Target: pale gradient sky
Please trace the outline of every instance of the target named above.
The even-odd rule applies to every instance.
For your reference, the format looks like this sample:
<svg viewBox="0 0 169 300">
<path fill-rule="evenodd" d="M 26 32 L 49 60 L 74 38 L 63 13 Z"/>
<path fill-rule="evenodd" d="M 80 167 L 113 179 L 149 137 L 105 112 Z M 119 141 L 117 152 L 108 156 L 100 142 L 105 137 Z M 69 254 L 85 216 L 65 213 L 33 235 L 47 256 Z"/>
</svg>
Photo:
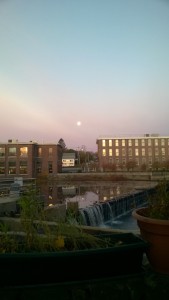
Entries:
<svg viewBox="0 0 169 300">
<path fill-rule="evenodd" d="M 149 133 L 158 133 L 162 135 L 169 135 L 169 0 L 23 0 L 0 0 L 0 138 L 0 142 L 5 142 L 9 139 L 16 139 L 23 141 L 35 140 L 40 143 L 52 142 L 57 143 L 62 137 L 68 148 L 76 148 L 85 145 L 87 150 L 97 150 L 96 143 L 97 138 L 103 136 L 133 135 Z M 81 121 L 82 125 L 77 127 L 77 121 Z"/>
</svg>

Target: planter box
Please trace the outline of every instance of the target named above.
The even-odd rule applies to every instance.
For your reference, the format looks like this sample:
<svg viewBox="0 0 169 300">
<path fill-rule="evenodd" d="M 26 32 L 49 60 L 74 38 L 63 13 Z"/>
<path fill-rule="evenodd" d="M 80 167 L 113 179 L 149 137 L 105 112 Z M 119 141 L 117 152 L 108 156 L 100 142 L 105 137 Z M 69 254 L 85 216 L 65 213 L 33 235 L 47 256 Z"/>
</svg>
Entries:
<svg viewBox="0 0 169 300">
<path fill-rule="evenodd" d="M 40 253 L 27 253 L 5 254 L 0 254 L 1 278 L 0 283 L 1 287 L 11 286 L 26 285 L 52 284 L 70 281 L 87 280 L 97 278 L 113 277 L 114 276 L 137 273 L 142 271 L 142 265 L 143 253 L 146 251 L 147 243 L 137 236 L 131 233 L 124 233 L 116 234 L 107 234 L 99 235 L 99 237 L 112 239 L 116 244 L 115 246 L 107 248 L 92 249 L 75 251 L 67 251 Z"/>
</svg>

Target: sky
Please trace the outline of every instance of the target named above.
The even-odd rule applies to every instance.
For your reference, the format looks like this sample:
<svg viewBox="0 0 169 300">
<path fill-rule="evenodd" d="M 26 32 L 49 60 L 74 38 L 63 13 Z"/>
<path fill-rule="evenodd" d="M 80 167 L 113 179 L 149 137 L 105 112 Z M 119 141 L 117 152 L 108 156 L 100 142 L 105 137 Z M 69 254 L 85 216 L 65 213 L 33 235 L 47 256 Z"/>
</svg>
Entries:
<svg viewBox="0 0 169 300">
<path fill-rule="evenodd" d="M 87 151 L 97 151 L 96 138 L 116 136 L 143 135 L 147 133 L 157 133 L 164 136 L 169 136 L 169 0 L 163 0 L 28 0 L 0 0 L 0 138 L 0 142 L 6 142 L 10 139 L 17 139 L 21 142 L 35 141 L 39 143 L 57 143 L 61 137 L 68 148 L 78 149 L 85 146 Z"/>
</svg>

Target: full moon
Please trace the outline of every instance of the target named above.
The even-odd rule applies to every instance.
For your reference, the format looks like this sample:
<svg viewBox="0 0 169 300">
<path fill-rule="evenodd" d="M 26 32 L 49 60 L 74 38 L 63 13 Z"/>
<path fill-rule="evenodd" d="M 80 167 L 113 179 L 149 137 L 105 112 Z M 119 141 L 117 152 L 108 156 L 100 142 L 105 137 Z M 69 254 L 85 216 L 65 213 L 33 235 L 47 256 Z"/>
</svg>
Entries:
<svg viewBox="0 0 169 300">
<path fill-rule="evenodd" d="M 77 126 L 81 126 L 81 121 L 77 121 Z"/>
</svg>

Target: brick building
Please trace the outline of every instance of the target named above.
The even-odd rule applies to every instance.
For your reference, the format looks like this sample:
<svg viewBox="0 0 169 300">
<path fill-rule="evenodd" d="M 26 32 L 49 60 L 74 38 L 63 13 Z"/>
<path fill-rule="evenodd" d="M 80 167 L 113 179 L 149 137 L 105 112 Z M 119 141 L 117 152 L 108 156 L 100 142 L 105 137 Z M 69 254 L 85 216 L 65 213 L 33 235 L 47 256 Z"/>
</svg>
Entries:
<svg viewBox="0 0 169 300">
<path fill-rule="evenodd" d="M 39 175 L 50 175 L 48 174 L 54 175 L 58 173 L 58 172 L 62 172 L 62 149 L 61 145 L 49 143 L 50 144 L 39 144 L 35 142 L 31 141 L 27 143 L 23 142 L 19 142 L 18 140 L 8 140 L 8 143 L 0 143 L 0 178 L 12 178 L 16 176 L 21 176 L 24 178 L 35 178 Z"/>
<path fill-rule="evenodd" d="M 123 169 L 135 168 L 140 170 L 144 168 L 146 170 L 154 168 L 156 169 L 161 168 L 169 168 L 169 136 L 160 136 L 157 134 L 144 134 L 146 135 L 131 137 L 133 136 L 125 137 L 106 137 L 98 138 L 96 142 L 98 147 L 98 152 L 99 166 L 100 170 L 104 170 L 105 168 L 114 169 Z"/>
</svg>

